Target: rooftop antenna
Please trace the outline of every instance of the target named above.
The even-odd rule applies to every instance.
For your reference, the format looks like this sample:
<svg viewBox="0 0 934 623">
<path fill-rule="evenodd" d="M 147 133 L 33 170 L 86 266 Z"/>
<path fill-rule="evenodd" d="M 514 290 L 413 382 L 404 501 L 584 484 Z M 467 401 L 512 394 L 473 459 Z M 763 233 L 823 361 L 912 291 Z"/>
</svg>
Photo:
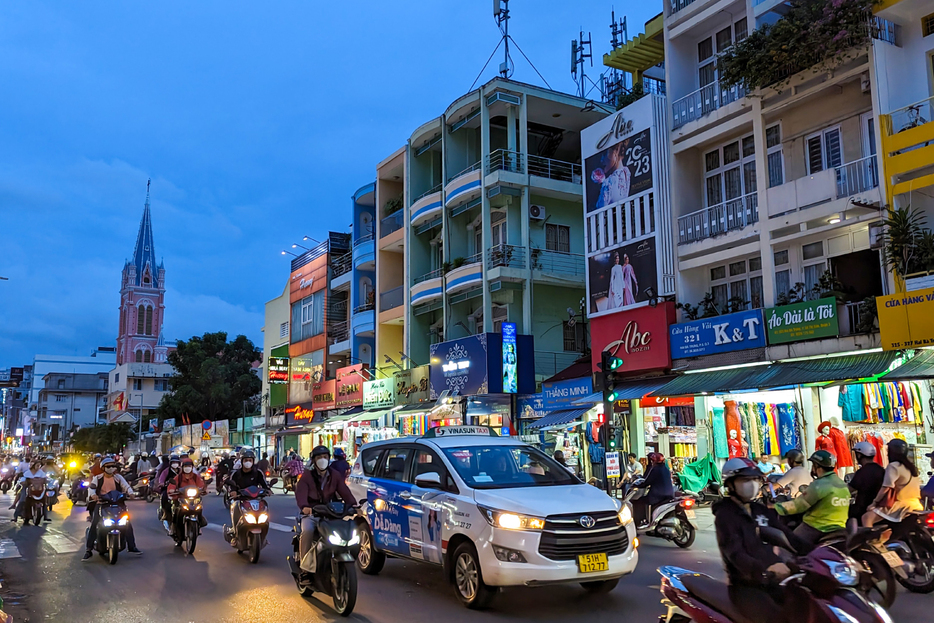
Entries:
<svg viewBox="0 0 934 623">
<path fill-rule="evenodd" d="M 628 42 L 628 36 L 627 19 L 625 16 L 621 19 L 617 21 L 615 15 L 615 9 L 611 9 L 611 23 L 610 27 L 611 31 L 611 45 L 613 50 L 614 50 Z"/>
<path fill-rule="evenodd" d="M 510 53 L 509 52 L 509 38 L 508 27 L 510 16 L 509 5 L 509 0 L 493 0 L 493 12 L 495 20 L 503 35 L 501 41 L 504 45 L 504 61 L 500 64 L 499 73 L 503 78 L 508 79 L 512 73 Z"/>
<path fill-rule="evenodd" d="M 584 66 L 587 59 L 590 59 L 590 66 L 593 66 L 592 56 L 591 33 L 588 33 L 588 37 L 586 40 L 581 29 L 578 39 L 571 42 L 571 74 L 578 87 L 577 95 L 582 98 L 586 97 L 586 79 Z"/>
</svg>

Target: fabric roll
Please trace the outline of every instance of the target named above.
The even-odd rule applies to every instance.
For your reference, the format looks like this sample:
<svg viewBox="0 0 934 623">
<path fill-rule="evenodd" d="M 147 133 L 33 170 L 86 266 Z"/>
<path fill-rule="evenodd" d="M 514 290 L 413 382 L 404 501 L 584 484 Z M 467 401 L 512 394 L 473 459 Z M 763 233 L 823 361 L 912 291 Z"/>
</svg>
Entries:
<svg viewBox="0 0 934 623">
<path fill-rule="evenodd" d="M 712 408 L 710 416 L 712 427 L 714 447 L 714 457 L 724 459 L 728 458 L 728 453 L 727 437 L 724 414 L 724 410 L 720 408 Z"/>
</svg>

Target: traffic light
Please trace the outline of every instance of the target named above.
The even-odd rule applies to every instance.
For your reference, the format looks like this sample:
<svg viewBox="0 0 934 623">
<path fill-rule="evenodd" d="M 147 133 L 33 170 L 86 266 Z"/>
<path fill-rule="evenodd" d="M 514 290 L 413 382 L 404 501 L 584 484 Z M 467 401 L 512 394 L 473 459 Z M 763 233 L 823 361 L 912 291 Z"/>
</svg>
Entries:
<svg viewBox="0 0 934 623">
<path fill-rule="evenodd" d="M 615 437 L 610 437 L 609 440 L 609 447 L 611 451 L 616 449 L 617 442 L 616 441 Z"/>
<path fill-rule="evenodd" d="M 604 395 L 604 401 L 609 404 L 615 403 L 620 394 L 616 391 L 615 386 L 617 379 L 617 372 L 622 368 L 624 361 L 620 358 L 613 355 L 607 351 L 603 351 L 601 357 L 601 362 L 599 366 L 601 370 L 602 384 Z"/>
</svg>

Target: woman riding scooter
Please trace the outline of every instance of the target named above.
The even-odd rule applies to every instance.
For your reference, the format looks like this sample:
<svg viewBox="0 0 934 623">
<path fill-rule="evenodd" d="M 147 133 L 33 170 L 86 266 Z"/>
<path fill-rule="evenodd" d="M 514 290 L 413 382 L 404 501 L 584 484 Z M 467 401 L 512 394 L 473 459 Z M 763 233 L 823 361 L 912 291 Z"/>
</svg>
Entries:
<svg viewBox="0 0 934 623">
<path fill-rule="evenodd" d="M 670 471 L 662 454 L 655 452 L 647 454 L 649 467 L 643 482 L 635 487 L 649 489 L 646 495 L 633 501 L 633 514 L 638 527 L 643 527 L 651 522 L 651 508 L 674 498 L 674 488 Z"/>
</svg>

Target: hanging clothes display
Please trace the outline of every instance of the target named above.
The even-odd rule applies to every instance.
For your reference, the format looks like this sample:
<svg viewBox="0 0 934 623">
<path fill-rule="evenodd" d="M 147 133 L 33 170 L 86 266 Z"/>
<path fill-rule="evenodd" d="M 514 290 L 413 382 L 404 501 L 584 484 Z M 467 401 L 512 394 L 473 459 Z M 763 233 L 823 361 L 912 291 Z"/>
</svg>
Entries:
<svg viewBox="0 0 934 623">
<path fill-rule="evenodd" d="M 795 405 L 788 403 L 777 405 L 779 428 L 779 433 L 780 455 L 784 456 L 789 450 L 801 448 L 795 414 Z"/>
<path fill-rule="evenodd" d="M 667 407 L 669 425 L 674 426 L 695 426 L 696 424 L 695 413 L 694 406 L 677 406 L 673 407 Z"/>
<path fill-rule="evenodd" d="M 720 408 L 713 408 L 710 413 L 712 425 L 714 448 L 714 454 L 716 458 L 727 459 L 729 454 L 724 416 L 724 410 Z"/>
<path fill-rule="evenodd" d="M 843 417 L 845 421 L 852 422 L 879 423 L 900 423 L 921 424 L 924 410 L 920 386 L 915 382 L 879 382 L 860 385 L 849 385 L 841 387 L 838 403 L 843 409 Z M 850 394 L 858 392 L 857 387 L 862 387 L 862 409 L 857 409 L 855 403 L 850 407 Z"/>
</svg>

